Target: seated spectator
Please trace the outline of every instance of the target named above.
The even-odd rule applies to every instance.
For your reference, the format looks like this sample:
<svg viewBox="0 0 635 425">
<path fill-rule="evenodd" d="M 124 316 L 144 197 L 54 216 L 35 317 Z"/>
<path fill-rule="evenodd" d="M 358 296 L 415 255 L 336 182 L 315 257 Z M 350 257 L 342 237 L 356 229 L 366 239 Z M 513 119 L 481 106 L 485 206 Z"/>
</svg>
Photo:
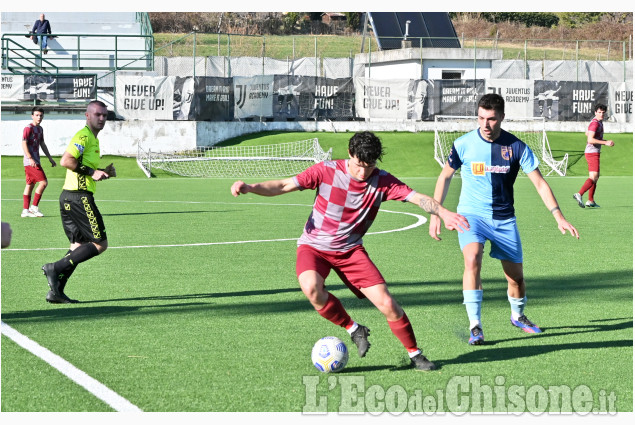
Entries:
<svg viewBox="0 0 635 425">
<path fill-rule="evenodd" d="M 41 14 L 39 19 L 35 21 L 33 28 L 31 32 L 32 34 L 31 39 L 37 44 L 36 37 L 39 39 L 40 45 L 43 50 L 44 55 L 48 53 L 47 45 L 48 37 L 46 34 L 51 34 L 51 27 L 49 21 L 45 19 L 45 15 Z"/>
</svg>

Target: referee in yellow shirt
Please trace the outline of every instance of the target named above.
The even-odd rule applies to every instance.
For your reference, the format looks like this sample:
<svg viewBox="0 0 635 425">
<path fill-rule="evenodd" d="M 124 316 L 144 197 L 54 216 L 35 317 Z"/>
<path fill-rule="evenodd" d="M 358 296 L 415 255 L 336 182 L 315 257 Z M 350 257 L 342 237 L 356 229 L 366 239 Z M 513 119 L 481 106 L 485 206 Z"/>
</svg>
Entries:
<svg viewBox="0 0 635 425">
<path fill-rule="evenodd" d="M 74 303 L 78 302 L 67 297 L 64 292 L 67 281 L 78 265 L 104 252 L 108 246 L 104 222 L 93 198 L 97 181 L 102 181 L 116 174 L 112 164 L 105 169 L 98 169 L 100 157 L 98 134 L 104 127 L 108 113 L 106 105 L 100 101 L 93 101 L 88 104 L 86 112 L 86 126 L 74 135 L 61 159 L 60 164 L 67 169 L 65 183 L 59 199 L 61 216 L 64 230 L 71 244 L 68 252 L 57 262 L 45 264 L 42 268 L 50 288 L 45 301 L 52 303 Z"/>
</svg>

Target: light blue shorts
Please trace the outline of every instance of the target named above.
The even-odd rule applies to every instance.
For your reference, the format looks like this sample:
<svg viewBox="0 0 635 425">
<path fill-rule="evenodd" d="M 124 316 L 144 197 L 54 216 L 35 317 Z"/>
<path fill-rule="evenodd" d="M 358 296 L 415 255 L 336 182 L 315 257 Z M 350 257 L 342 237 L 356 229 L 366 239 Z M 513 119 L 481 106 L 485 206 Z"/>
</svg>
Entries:
<svg viewBox="0 0 635 425">
<path fill-rule="evenodd" d="M 519 233 L 517 226 L 515 217 L 509 219 L 503 220 L 488 219 L 474 215 L 464 214 L 470 225 L 470 230 L 462 233 L 458 233 L 458 237 L 461 250 L 469 243 L 477 242 L 483 245 L 489 239 L 491 246 L 490 253 L 490 257 L 515 263 L 522 263 L 523 259 L 522 246 Z"/>
</svg>

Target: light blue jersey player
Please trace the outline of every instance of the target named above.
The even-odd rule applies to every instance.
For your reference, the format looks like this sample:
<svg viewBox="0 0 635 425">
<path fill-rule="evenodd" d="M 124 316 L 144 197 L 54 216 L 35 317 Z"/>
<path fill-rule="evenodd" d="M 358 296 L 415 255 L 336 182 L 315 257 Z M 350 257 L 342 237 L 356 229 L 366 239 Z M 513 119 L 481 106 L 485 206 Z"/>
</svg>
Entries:
<svg viewBox="0 0 635 425">
<path fill-rule="evenodd" d="M 443 204 L 453 176 L 457 169 L 461 168 L 462 186 L 457 212 L 465 216 L 470 224 L 470 230 L 459 234 L 459 242 L 464 258 L 463 290 L 464 302 L 470 322 L 470 332 L 469 345 L 480 345 L 484 343 L 483 328 L 481 321 L 481 307 L 483 291 L 480 273 L 485 242 L 489 240 L 491 245 L 490 256 L 500 260 L 508 283 L 507 293 L 511 308 L 511 324 L 528 333 L 539 333 L 543 331 L 525 316 L 524 311 L 527 300 L 523 269 L 522 246 L 515 218 L 513 185 L 521 168 L 533 183 L 547 208 L 552 212 L 561 233 L 565 234 L 567 230 L 575 237 L 579 239 L 578 231 L 564 217 L 550 187 L 538 169 L 539 161 L 527 145 L 512 134 L 501 129 L 501 124 L 504 118 L 504 99 L 498 94 L 487 94 L 480 99 L 478 107 L 478 128 L 455 141 L 450 154 L 436 184 L 434 198 Z M 433 214 L 430 221 L 430 236 L 440 241 L 440 221 Z"/>
</svg>

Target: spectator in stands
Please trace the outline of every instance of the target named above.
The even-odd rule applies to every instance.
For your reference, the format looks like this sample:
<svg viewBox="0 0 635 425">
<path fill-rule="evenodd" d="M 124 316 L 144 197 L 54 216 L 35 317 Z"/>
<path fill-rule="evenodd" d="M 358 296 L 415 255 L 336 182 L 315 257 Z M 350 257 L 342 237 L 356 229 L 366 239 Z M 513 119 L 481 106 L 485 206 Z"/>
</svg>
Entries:
<svg viewBox="0 0 635 425">
<path fill-rule="evenodd" d="M 48 37 L 46 34 L 51 34 L 51 27 L 49 21 L 45 19 L 45 15 L 41 14 L 39 19 L 35 21 L 32 31 L 31 39 L 35 41 L 35 37 L 39 38 L 39 42 L 44 54 L 48 53 L 47 45 Z"/>
</svg>

